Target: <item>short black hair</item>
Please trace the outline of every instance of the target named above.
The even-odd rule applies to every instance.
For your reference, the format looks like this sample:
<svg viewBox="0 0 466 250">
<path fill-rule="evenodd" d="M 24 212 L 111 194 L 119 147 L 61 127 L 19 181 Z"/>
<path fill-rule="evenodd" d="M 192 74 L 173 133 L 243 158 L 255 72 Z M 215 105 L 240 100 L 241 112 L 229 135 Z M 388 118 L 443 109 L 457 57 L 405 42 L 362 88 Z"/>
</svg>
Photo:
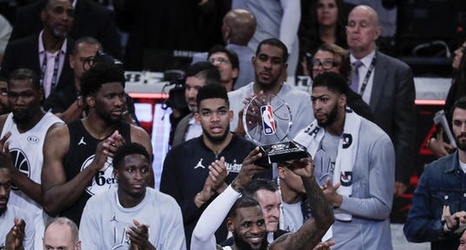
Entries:
<svg viewBox="0 0 466 250">
<path fill-rule="evenodd" d="M 42 89 L 40 81 L 38 76 L 33 70 L 26 68 L 19 68 L 10 73 L 9 77 L 8 78 L 8 88 L 9 86 L 11 81 L 16 80 L 28 80 L 32 83 L 33 87 L 37 90 L 41 90 Z"/>
<path fill-rule="evenodd" d="M 207 84 L 199 89 L 197 96 L 197 103 L 198 109 L 202 100 L 209 99 L 219 98 L 225 100 L 229 108 L 229 100 L 226 88 L 221 84 Z"/>
<path fill-rule="evenodd" d="M 338 73 L 332 72 L 323 72 L 323 73 L 316 76 L 312 84 L 312 89 L 316 88 L 317 87 L 326 87 L 331 91 L 338 94 L 347 94 L 349 90 L 347 79 Z"/>
<path fill-rule="evenodd" d="M 120 82 L 124 89 L 125 85 L 125 81 L 124 70 L 120 65 L 114 64 L 101 63 L 97 63 L 92 67 L 88 70 L 83 73 L 81 80 L 81 92 L 83 97 L 86 97 L 99 91 L 103 84 L 114 82 Z"/>
<path fill-rule="evenodd" d="M 221 45 L 214 45 L 208 52 L 208 59 L 212 54 L 217 53 L 225 53 L 227 56 L 229 60 L 232 65 L 232 69 L 233 68 L 240 70 L 239 65 L 239 59 L 237 53 L 233 51 L 228 49 Z"/>
<path fill-rule="evenodd" d="M 186 77 L 196 77 L 204 79 L 206 84 L 220 84 L 221 80 L 220 72 L 218 70 L 213 64 L 208 61 L 201 61 L 193 64 L 188 67 L 186 71 Z"/>
<path fill-rule="evenodd" d="M 121 164 L 122 164 L 124 158 L 128 155 L 134 154 L 138 154 L 143 155 L 146 159 L 148 163 L 151 163 L 150 155 L 149 154 L 145 148 L 145 147 L 138 143 L 126 143 L 124 144 L 118 148 L 114 155 L 112 163 L 114 169 L 119 169 Z"/>
<path fill-rule="evenodd" d="M 263 178 L 256 178 L 258 179 L 253 179 L 244 189 L 243 193 L 243 197 L 247 197 L 255 199 L 257 191 L 261 190 L 265 190 L 269 191 L 274 192 L 278 191 L 278 187 L 276 183 L 272 180 Z"/>
<path fill-rule="evenodd" d="M 256 206 L 260 208 L 260 204 L 255 200 L 249 197 L 243 197 L 245 196 L 238 198 L 234 204 L 233 205 L 228 214 L 228 217 L 232 218 L 236 217 L 237 213 L 237 209 L 242 208 L 252 207 L 256 207 Z"/>
<path fill-rule="evenodd" d="M 256 50 L 256 54 L 254 55 L 258 56 L 260 52 L 263 45 L 269 45 L 274 46 L 280 48 L 283 52 L 282 58 L 285 64 L 287 62 L 289 55 L 288 50 L 286 46 L 283 42 L 276 38 L 268 38 L 270 39 L 266 39 L 260 42 Z"/>
</svg>

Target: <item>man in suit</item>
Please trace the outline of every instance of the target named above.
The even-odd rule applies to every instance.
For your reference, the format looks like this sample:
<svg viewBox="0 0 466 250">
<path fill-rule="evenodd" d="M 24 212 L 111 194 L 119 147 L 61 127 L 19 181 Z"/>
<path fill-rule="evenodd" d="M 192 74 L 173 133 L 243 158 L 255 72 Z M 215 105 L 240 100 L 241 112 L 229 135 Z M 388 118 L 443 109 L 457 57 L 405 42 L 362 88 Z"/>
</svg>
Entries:
<svg viewBox="0 0 466 250">
<path fill-rule="evenodd" d="M 386 55 L 378 51 L 376 47 L 376 39 L 381 35 L 381 29 L 378 23 L 378 15 L 370 6 L 359 5 L 350 12 L 346 29 L 348 45 L 350 49 L 350 59 L 352 64 L 361 63 L 360 67 L 355 67 L 351 88 L 361 95 L 364 101 L 368 103 L 372 110 L 375 123 L 383 129 L 390 137 L 395 147 L 396 159 L 394 195 L 401 196 L 407 189 L 414 164 L 415 148 L 415 98 L 415 89 L 412 71 L 409 66 L 399 60 Z"/>
<path fill-rule="evenodd" d="M 120 36 L 115 23 L 112 13 L 104 7 L 90 0 L 72 0 L 72 4 L 75 11 L 75 18 L 73 26 L 68 35 L 75 40 L 85 36 L 90 36 L 96 38 L 106 50 L 106 52 L 119 59 L 122 59 L 122 49 L 120 41 Z M 40 20 L 41 13 L 48 0 L 37 0 L 30 4 L 18 9 L 15 22 L 11 36 L 10 41 L 13 41 L 30 35 L 40 31 L 42 27 Z"/>
<path fill-rule="evenodd" d="M 73 75 L 72 71 L 67 61 L 67 59 L 72 51 L 74 41 L 66 37 L 67 36 L 73 24 L 74 18 L 74 10 L 69 0 L 49 0 L 41 14 L 41 19 L 44 27 L 40 33 L 9 43 L 5 51 L 4 59 L 0 73 L 3 77 L 8 77 L 11 72 L 19 68 L 27 68 L 32 70 L 39 75 L 44 92 L 45 99 L 52 93 L 65 88 L 68 84 L 72 83 Z"/>
</svg>

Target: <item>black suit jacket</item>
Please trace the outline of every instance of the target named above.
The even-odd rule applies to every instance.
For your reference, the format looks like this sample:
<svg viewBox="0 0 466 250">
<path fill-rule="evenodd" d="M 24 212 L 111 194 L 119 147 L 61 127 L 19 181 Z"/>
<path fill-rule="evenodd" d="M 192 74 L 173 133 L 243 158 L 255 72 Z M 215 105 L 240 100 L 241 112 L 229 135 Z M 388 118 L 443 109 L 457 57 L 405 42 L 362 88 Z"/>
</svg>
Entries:
<svg viewBox="0 0 466 250">
<path fill-rule="evenodd" d="M 396 164 L 395 181 L 407 184 L 415 166 L 416 146 L 416 122 L 415 99 L 415 88 L 412 70 L 406 63 L 377 51 L 372 91 L 369 104 L 373 112 L 374 122 L 384 130 L 391 138 L 395 148 L 396 160 Z"/>
<path fill-rule="evenodd" d="M 116 26 L 113 14 L 104 7 L 90 0 L 79 0 L 76 4 L 74 23 L 70 32 L 69 36 L 76 40 L 84 36 L 90 36 L 96 38 L 102 45 L 105 51 L 118 59 L 122 59 L 122 48 L 120 42 L 120 35 Z M 17 12 L 16 19 L 10 39 L 12 41 L 34 34 L 40 31 L 43 27 L 40 15 L 44 5 L 44 0 L 38 0 L 30 4 L 19 8 Z"/>
<path fill-rule="evenodd" d="M 27 68 L 36 72 L 40 77 L 41 69 L 39 58 L 39 50 L 38 41 L 39 33 L 10 43 L 6 47 L 2 65 L 0 72 L 0 76 L 8 77 L 11 72 L 19 68 Z M 73 74 L 74 74 L 69 65 L 69 54 L 72 52 L 74 40 L 67 38 L 67 50 L 63 66 L 55 91 L 58 91 L 65 88 L 68 84 L 73 84 Z"/>
</svg>

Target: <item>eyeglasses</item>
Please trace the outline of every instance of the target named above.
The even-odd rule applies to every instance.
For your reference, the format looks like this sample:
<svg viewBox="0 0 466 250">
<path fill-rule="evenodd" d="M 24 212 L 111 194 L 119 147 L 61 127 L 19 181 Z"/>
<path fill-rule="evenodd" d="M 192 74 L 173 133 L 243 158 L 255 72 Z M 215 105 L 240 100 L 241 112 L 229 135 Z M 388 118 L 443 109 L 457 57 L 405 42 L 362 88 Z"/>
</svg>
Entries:
<svg viewBox="0 0 466 250">
<path fill-rule="evenodd" d="M 339 63 L 332 60 L 327 60 L 321 61 L 316 59 L 312 61 L 312 63 L 314 68 L 318 68 L 320 66 L 327 70 L 339 65 Z"/>
<path fill-rule="evenodd" d="M 221 57 L 217 58 L 210 58 L 209 61 L 210 63 L 215 64 L 225 64 L 229 63 L 229 59 Z"/>
</svg>

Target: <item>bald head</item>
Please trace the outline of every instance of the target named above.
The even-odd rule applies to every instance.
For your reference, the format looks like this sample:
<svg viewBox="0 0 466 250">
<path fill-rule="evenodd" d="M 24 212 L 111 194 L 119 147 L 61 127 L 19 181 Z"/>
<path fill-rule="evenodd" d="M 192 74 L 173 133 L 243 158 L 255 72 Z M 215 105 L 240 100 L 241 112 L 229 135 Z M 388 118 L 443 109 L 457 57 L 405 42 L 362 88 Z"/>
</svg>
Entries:
<svg viewBox="0 0 466 250">
<path fill-rule="evenodd" d="M 224 41 L 228 43 L 246 46 L 253 35 L 255 31 L 256 27 L 256 20 L 253 14 L 243 9 L 233 9 L 226 14 L 223 20 L 222 32 Z"/>
<path fill-rule="evenodd" d="M 60 217 L 54 219 L 47 225 L 45 229 L 43 241 L 44 249 L 60 249 L 81 250 L 81 242 L 79 241 L 77 225 L 69 219 L 64 217 Z"/>
<path fill-rule="evenodd" d="M 348 20 L 348 24 L 346 28 L 347 38 L 347 42 L 351 52 L 356 58 L 360 59 L 366 56 L 376 49 L 376 41 L 381 33 L 381 29 L 378 22 L 378 16 L 376 11 L 370 7 L 365 5 L 359 5 L 352 10 L 349 15 Z"/>
</svg>

